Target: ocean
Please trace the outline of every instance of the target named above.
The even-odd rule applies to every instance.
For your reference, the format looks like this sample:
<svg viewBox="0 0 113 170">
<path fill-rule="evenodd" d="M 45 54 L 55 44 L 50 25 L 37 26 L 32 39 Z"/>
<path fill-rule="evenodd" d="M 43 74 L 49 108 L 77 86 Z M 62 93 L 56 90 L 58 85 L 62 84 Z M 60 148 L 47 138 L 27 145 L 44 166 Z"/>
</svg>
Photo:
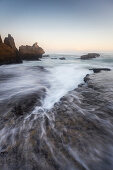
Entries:
<svg viewBox="0 0 113 170">
<path fill-rule="evenodd" d="M 103 169 L 102 165 L 94 166 L 95 162 L 101 162 L 105 159 L 102 156 L 98 157 L 98 152 L 100 155 L 101 147 L 99 151 L 95 145 L 95 156 L 91 156 L 91 146 L 88 148 L 87 144 L 83 142 L 81 148 L 83 148 L 83 152 L 86 152 L 85 147 L 89 149 L 90 154 L 89 153 L 88 161 L 79 154 L 76 147 L 72 149 L 76 140 L 82 141 L 79 133 L 74 139 L 75 132 L 73 132 L 75 123 L 73 125 L 73 120 L 80 114 L 73 111 L 75 116 L 68 110 L 71 106 L 74 111 L 74 100 L 77 100 L 76 108 L 81 114 L 84 110 L 81 105 L 81 96 L 78 96 L 79 92 L 70 94 L 75 97 L 69 97 L 69 102 L 73 104 L 69 106 L 65 100 L 65 96 L 68 96 L 73 90 L 77 89 L 80 84 L 84 84 L 84 77 L 88 74 L 93 74 L 93 71 L 88 70 L 92 68 L 108 68 L 113 69 L 113 54 L 103 54 L 99 57 L 91 60 L 81 60 L 79 55 L 67 55 L 51 54 L 50 56 L 44 57 L 39 61 L 25 61 L 21 64 L 4 65 L 0 66 L 0 139 L 0 151 L 1 155 L 0 160 L 3 162 L 0 166 L 3 169 L 13 169 L 17 168 L 22 170 L 26 168 L 30 170 L 34 168 L 45 170 L 46 169 L 55 169 L 72 170 L 76 169 L 79 170 L 85 169 L 98 170 L 110 170 L 111 166 L 104 166 L 108 169 Z M 71 131 L 64 135 L 60 132 L 61 128 L 65 134 L 72 125 Z M 65 109 L 60 110 L 60 104 L 64 97 L 63 106 Z M 96 108 L 89 108 L 89 104 L 86 109 L 88 112 Z M 101 154 L 110 154 L 110 152 L 103 153 L 103 149 Z M 68 139 L 67 139 L 68 134 L 72 136 Z M 87 162 L 91 159 L 92 164 Z M 69 111 L 70 116 L 66 117 Z M 83 113 L 81 118 L 85 117 Z M 104 160 L 108 162 L 108 158 Z M 82 92 L 87 93 L 87 90 Z M 62 57 L 66 59 L 61 60 Z M 78 122 L 78 129 L 80 128 Z M 100 143 L 101 145 L 101 140 L 99 138 Z"/>
</svg>

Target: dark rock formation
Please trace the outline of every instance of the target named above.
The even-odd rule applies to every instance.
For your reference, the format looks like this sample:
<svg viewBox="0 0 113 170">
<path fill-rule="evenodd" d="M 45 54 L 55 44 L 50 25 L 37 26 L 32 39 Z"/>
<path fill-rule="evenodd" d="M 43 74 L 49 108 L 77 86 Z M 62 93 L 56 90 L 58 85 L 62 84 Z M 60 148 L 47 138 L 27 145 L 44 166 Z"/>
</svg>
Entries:
<svg viewBox="0 0 113 170">
<path fill-rule="evenodd" d="M 5 64 L 21 63 L 22 63 L 21 59 L 20 59 L 18 51 L 15 46 L 15 43 L 13 38 L 9 33 L 8 37 L 5 38 L 5 39 L 3 44 L 1 39 L 0 42 L 1 42 L 0 45 L 0 65 Z"/>
<path fill-rule="evenodd" d="M 82 54 L 81 59 L 85 60 L 95 58 L 100 56 L 100 54 L 96 53 L 88 53 L 87 55 L 83 55 Z"/>
<path fill-rule="evenodd" d="M 66 60 L 66 58 L 64 57 L 62 57 L 58 59 L 62 60 Z"/>
<path fill-rule="evenodd" d="M 32 45 L 34 46 L 27 46 L 29 45 L 24 46 L 20 46 L 19 49 L 19 53 L 22 59 L 25 60 L 39 60 L 39 57 L 40 59 L 45 52 L 44 51 L 41 47 L 40 48 L 36 42 L 35 44 Z"/>
<path fill-rule="evenodd" d="M 102 71 L 111 71 L 111 69 L 107 68 L 93 68 L 88 70 L 93 70 L 94 73 L 98 73 Z"/>
</svg>

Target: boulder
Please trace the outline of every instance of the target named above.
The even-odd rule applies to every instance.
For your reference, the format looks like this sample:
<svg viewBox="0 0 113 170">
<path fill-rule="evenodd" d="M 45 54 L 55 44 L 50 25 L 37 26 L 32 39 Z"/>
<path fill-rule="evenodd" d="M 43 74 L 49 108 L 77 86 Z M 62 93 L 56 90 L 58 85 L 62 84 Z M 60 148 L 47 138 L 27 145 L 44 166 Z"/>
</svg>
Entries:
<svg viewBox="0 0 113 170">
<path fill-rule="evenodd" d="M 21 63 L 22 63 L 22 62 L 19 56 L 18 50 L 16 48 L 15 43 L 13 38 L 9 33 L 8 38 L 7 36 L 4 40 L 4 42 L 3 44 L 1 39 L 0 41 L 1 42 L 0 44 L 0 65 L 6 64 Z"/>
<path fill-rule="evenodd" d="M 19 49 L 19 53 L 22 59 L 25 60 L 39 60 L 39 57 L 40 59 L 45 52 L 44 51 L 41 47 L 40 48 L 36 42 L 35 44 L 32 45 L 34 46 L 27 46 L 29 45 L 24 46 L 20 46 Z"/>
<path fill-rule="evenodd" d="M 96 53 L 88 53 L 87 55 L 83 55 L 82 54 L 81 59 L 85 60 L 95 58 L 100 56 L 100 54 Z"/>
</svg>

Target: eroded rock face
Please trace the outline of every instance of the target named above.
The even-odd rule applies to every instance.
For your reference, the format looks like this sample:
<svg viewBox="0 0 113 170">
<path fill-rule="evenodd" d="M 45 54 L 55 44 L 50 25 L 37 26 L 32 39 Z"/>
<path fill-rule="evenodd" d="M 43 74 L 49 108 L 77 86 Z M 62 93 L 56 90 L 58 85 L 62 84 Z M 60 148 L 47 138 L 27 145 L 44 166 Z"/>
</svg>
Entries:
<svg viewBox="0 0 113 170">
<path fill-rule="evenodd" d="M 44 51 L 41 47 L 40 48 L 36 42 L 35 44 L 32 45 L 34 46 L 27 46 L 29 45 L 24 46 L 20 46 L 19 49 L 19 53 L 22 59 L 25 60 L 37 60 L 42 57 L 42 56 L 45 52 Z"/>
<path fill-rule="evenodd" d="M 2 40 L 0 36 L 0 65 L 5 64 L 20 63 L 22 62 L 19 56 L 18 50 L 16 48 L 15 43 L 13 38 L 9 33 L 8 38 L 7 36 L 4 40 L 4 43 L 2 43 Z"/>
<path fill-rule="evenodd" d="M 82 55 L 81 58 L 82 59 L 84 60 L 89 59 L 95 58 L 100 56 L 100 54 L 96 53 L 89 53 L 86 55 Z"/>
</svg>

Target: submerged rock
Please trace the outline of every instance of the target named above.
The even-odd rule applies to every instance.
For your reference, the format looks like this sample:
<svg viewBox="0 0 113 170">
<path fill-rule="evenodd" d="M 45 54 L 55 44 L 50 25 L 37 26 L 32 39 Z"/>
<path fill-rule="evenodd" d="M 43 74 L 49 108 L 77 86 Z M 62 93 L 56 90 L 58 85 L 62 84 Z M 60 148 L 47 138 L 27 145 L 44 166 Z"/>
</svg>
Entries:
<svg viewBox="0 0 113 170">
<path fill-rule="evenodd" d="M 100 56 L 100 54 L 96 53 L 89 53 L 86 55 L 82 55 L 81 58 L 82 59 L 84 60 L 89 59 L 95 58 Z"/>
<path fill-rule="evenodd" d="M 40 59 L 45 52 L 44 51 L 41 47 L 40 48 L 36 42 L 35 44 L 32 45 L 34 46 L 27 46 L 29 45 L 24 46 L 20 46 L 19 49 L 19 53 L 22 59 L 25 60 L 39 60 L 39 57 Z"/>
<path fill-rule="evenodd" d="M 8 37 L 5 38 L 4 42 L 3 44 L 1 39 L 0 42 L 1 42 L 0 45 L 0 65 L 5 64 L 21 63 L 22 63 L 22 61 L 19 56 L 18 50 L 16 48 L 15 43 L 13 37 L 9 34 L 8 33 Z"/>
</svg>

